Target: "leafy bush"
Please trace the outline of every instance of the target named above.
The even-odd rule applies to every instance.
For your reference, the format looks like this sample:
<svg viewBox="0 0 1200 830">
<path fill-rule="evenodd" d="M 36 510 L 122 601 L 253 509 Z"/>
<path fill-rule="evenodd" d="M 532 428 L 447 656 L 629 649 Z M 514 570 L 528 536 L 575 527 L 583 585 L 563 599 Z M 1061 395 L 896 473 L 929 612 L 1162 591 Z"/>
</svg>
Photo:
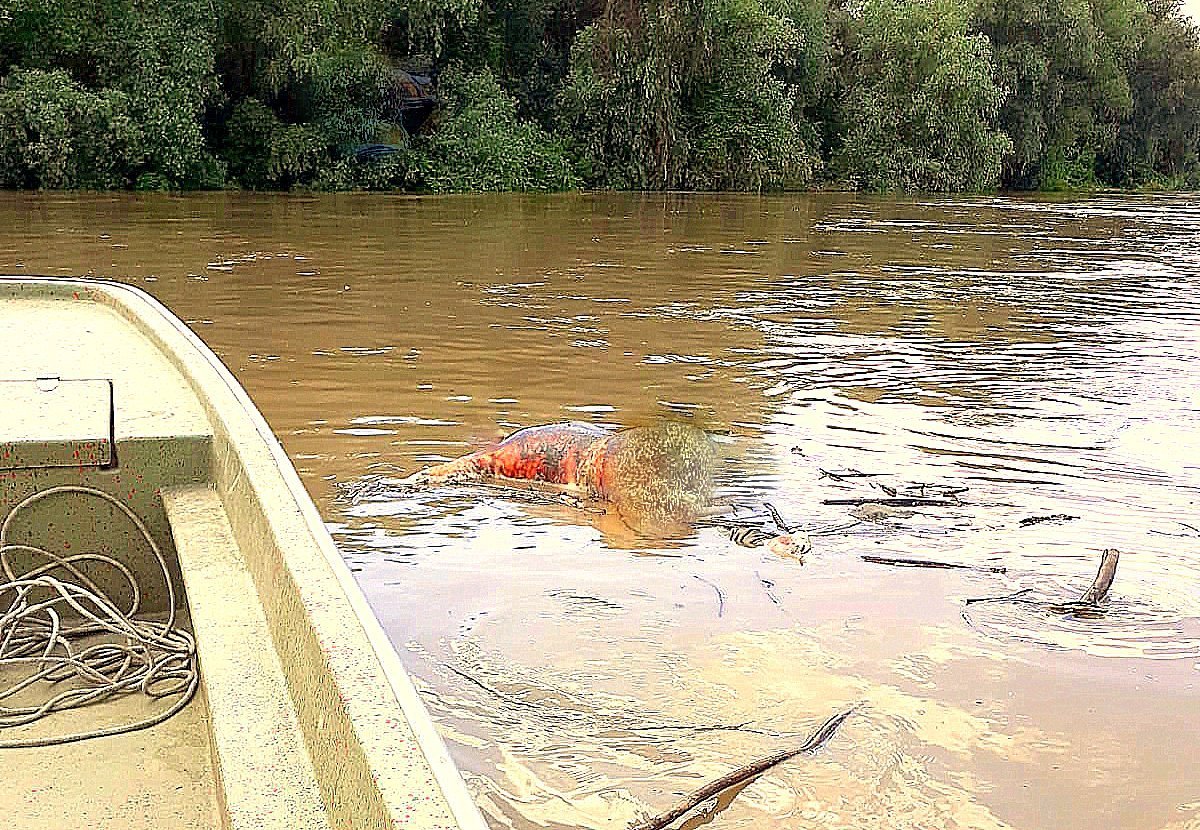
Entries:
<svg viewBox="0 0 1200 830">
<path fill-rule="evenodd" d="M 211 155 L 203 131 L 202 121 L 208 106 L 219 98 L 219 88 L 214 70 L 217 30 L 210 0 L 157 0 L 151 3 L 120 0 L 120 12 L 108 20 L 97 43 L 98 84 L 124 92 L 130 101 L 130 111 L 140 128 L 145 156 L 145 172 L 163 178 L 174 188 L 220 187 L 224 180 L 224 165 Z"/>
<path fill-rule="evenodd" d="M 672 60 L 660 50 L 669 39 L 666 32 L 676 25 L 668 12 L 663 12 L 643 39 L 628 29 L 595 24 L 579 33 L 572 51 L 571 68 L 561 99 L 561 126 L 572 138 L 590 184 L 621 189 L 673 188 L 681 186 L 691 139 L 684 124 L 681 72 L 676 71 Z"/>
<path fill-rule="evenodd" d="M 298 185 L 310 185 L 322 172 L 322 165 L 331 162 L 323 135 L 311 127 L 298 124 L 286 124 L 266 105 L 254 98 L 247 98 L 237 105 L 226 126 L 229 136 L 225 150 L 230 173 L 238 184 L 247 188 L 286 190 Z"/>
<path fill-rule="evenodd" d="M 834 157 L 835 169 L 855 185 L 872 190 L 976 191 L 994 188 L 1001 182 L 1001 163 L 1012 144 L 994 123 L 1003 93 L 994 80 L 987 38 L 967 33 L 966 8 L 955 0 L 867 0 L 860 17 L 851 21 L 853 41 L 846 67 L 847 81 L 841 116 L 845 129 L 842 145 Z"/>
<path fill-rule="evenodd" d="M 756 190 L 805 186 L 819 166 L 817 132 L 805 110 L 818 97 L 823 86 L 828 45 L 823 8 L 769 0 L 652 0 L 632 20 L 595 23 L 578 36 L 561 101 L 564 128 L 576 137 L 592 182 L 609 187 L 731 189 Z"/>
<path fill-rule="evenodd" d="M 457 69 L 444 73 L 439 91 L 442 101 L 442 111 L 429 137 L 414 146 L 421 187 L 438 192 L 476 190 L 557 190 L 575 188 L 579 181 L 561 144 L 535 123 L 517 116 L 515 99 L 501 88 L 495 77 L 488 71 L 470 73 Z"/>
<path fill-rule="evenodd" d="M 0 56 L 13 68 L 6 85 L 9 90 L 25 89 L 30 99 L 23 105 L 26 118 L 47 143 L 45 161 L 34 163 L 27 177 L 45 187 L 119 187 L 154 181 L 177 187 L 218 187 L 225 177 L 222 165 L 208 153 L 201 124 L 206 108 L 219 92 L 213 69 L 216 30 L 208 0 L 164 0 L 146 4 L 131 0 L 96 0 L 87 4 L 62 0 L 18 3 L 0 21 Z M 65 167 L 49 159 L 66 146 L 82 156 Z M 5 142 L 7 156 L 21 155 L 9 142 L 21 140 L 10 135 Z M 97 153 L 115 153 L 110 162 L 92 158 Z M 41 78 L 21 73 L 30 69 L 46 72 Z M 112 136 L 94 132 L 109 129 Z M 45 96 L 40 104 L 31 98 Z"/>
<path fill-rule="evenodd" d="M 759 0 L 710 0 L 706 3 L 704 28 L 713 54 L 703 67 L 696 90 L 689 104 L 693 137 L 686 184 L 701 189 L 765 190 L 808 186 L 820 166 L 818 132 L 804 110 L 820 96 L 825 79 L 825 58 L 828 48 L 823 9 L 785 3 L 770 7 Z"/>
<path fill-rule="evenodd" d="M 1096 159 L 1091 147 L 1048 147 L 1039 162 L 1037 186 L 1040 191 L 1072 191 L 1093 189 L 1099 185 L 1096 175 Z"/>
<path fill-rule="evenodd" d="M 1013 147 L 1005 162 L 1005 180 L 1012 186 L 1025 188 L 1085 186 L 1094 179 L 1094 171 L 1085 171 L 1079 166 L 1112 147 L 1118 123 L 1130 113 L 1131 97 L 1125 66 L 1139 47 L 1138 22 L 1147 7 L 1142 0 L 980 0 L 974 12 L 973 27 L 989 39 L 994 51 L 997 81 L 1008 93 L 999 114 L 999 124 L 1012 139 Z"/>
<path fill-rule="evenodd" d="M 1139 19 L 1140 43 L 1129 64 L 1128 75 L 1132 104 L 1128 117 L 1123 119 L 1111 144 L 1096 160 L 1098 173 L 1106 182 L 1123 186 L 1145 186 L 1175 189 L 1195 189 L 1200 186 L 1200 85 L 1200 30 L 1182 11 L 1179 0 L 1169 0 L 1149 6 L 1147 14 Z"/>
<path fill-rule="evenodd" d="M 0 82 L 0 186 L 12 188 L 83 188 L 104 189 L 128 186 L 144 157 L 141 131 L 129 113 L 129 100 L 125 94 L 109 90 L 98 94 L 83 89 L 62 70 L 16 70 Z"/>
</svg>

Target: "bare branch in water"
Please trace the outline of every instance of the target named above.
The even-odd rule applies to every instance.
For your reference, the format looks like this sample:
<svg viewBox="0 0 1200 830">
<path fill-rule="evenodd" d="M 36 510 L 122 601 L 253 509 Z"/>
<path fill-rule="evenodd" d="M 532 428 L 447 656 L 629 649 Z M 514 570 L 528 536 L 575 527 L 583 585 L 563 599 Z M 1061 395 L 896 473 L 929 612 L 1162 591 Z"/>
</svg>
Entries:
<svg viewBox="0 0 1200 830">
<path fill-rule="evenodd" d="M 631 824 L 629 830 L 662 830 L 704 802 L 731 789 L 743 786 L 775 766 L 798 755 L 817 751 L 833 736 L 841 725 L 858 707 L 852 708 L 829 717 L 801 746 L 774 753 L 748 763 L 705 785 L 688 796 L 666 812 Z"/>
<path fill-rule="evenodd" d="M 782 603 L 772 590 L 775 584 L 774 582 L 761 576 L 759 572 L 755 570 L 755 575 L 761 584 L 769 600 L 776 605 L 782 607 Z"/>
<path fill-rule="evenodd" d="M 907 496 L 952 498 L 969 491 L 970 487 L 952 485 L 933 482 L 914 482 L 900 489 L 900 494 Z"/>
<path fill-rule="evenodd" d="M 1032 516 L 1019 520 L 1018 524 L 1022 527 L 1028 527 L 1047 522 L 1063 522 L 1077 519 L 1080 517 L 1066 514 L 1053 514 L 1044 516 Z"/>
<path fill-rule="evenodd" d="M 751 721 L 731 724 L 715 723 L 706 724 L 684 723 L 643 723 L 627 712 L 619 714 L 599 712 L 589 713 L 563 706 L 559 701 L 562 691 L 551 688 L 552 696 L 529 700 L 500 690 L 463 670 L 443 661 L 442 667 L 490 695 L 509 704 L 540 712 L 539 717 L 567 722 L 575 727 L 587 726 L 590 734 L 611 737 L 619 735 L 633 735 L 658 732 L 686 732 L 693 733 L 716 732 L 739 732 L 777 738 L 790 736 L 790 734 L 751 726 Z M 427 692 L 436 697 L 436 692 Z"/>
<path fill-rule="evenodd" d="M 1119 551 L 1115 549 L 1107 549 L 1103 551 L 1101 564 L 1097 574 L 1092 583 L 1080 598 L 1080 603 L 1091 604 L 1097 604 L 1106 598 L 1114 579 L 1119 558 Z"/>
<path fill-rule="evenodd" d="M 718 617 L 722 617 L 725 605 L 725 593 L 718 585 L 698 575 L 693 574 L 694 578 L 713 588 L 716 594 L 718 602 Z"/>
<path fill-rule="evenodd" d="M 965 602 L 966 605 L 990 602 L 1005 602 L 1010 601 L 1037 604 L 1037 601 L 1026 598 L 1028 594 L 1032 593 L 1032 589 L 1025 588 L 1008 595 L 999 596 L 968 598 Z"/>
<path fill-rule="evenodd" d="M 823 469 L 819 469 L 820 476 L 840 482 L 849 478 L 864 478 L 875 477 L 881 475 L 880 473 L 870 473 L 864 472 L 854 469 L 850 469 L 843 471 L 831 471 Z"/>
<path fill-rule="evenodd" d="M 851 529 L 864 523 L 858 519 L 847 523 L 817 527 L 805 531 L 808 536 L 818 536 L 835 535 Z"/>
<path fill-rule="evenodd" d="M 1005 596 L 973 598 L 966 600 L 966 605 L 989 602 L 1012 602 L 1032 606 L 1041 610 L 1059 614 L 1066 614 L 1086 617 L 1103 616 L 1101 603 L 1106 599 L 1115 575 L 1120 553 L 1114 549 L 1107 549 L 1103 551 L 1101 563 L 1096 576 L 1078 601 L 1056 602 L 1027 598 L 1032 589 L 1027 588 Z M 970 622 L 964 609 L 963 616 Z"/>
<path fill-rule="evenodd" d="M 927 506 L 946 507 L 961 506 L 962 502 L 956 499 L 952 500 L 932 498 L 910 497 L 901 497 L 895 498 L 884 497 L 876 498 L 824 499 L 822 505 L 844 505 L 857 506 L 873 504 L 896 507 L 914 507 Z"/>
<path fill-rule="evenodd" d="M 764 502 L 764 505 L 770 514 L 772 520 L 775 524 L 783 533 L 788 534 L 792 533 L 796 529 L 785 522 L 777 509 L 769 502 Z"/>
<path fill-rule="evenodd" d="M 918 567 L 948 569 L 959 569 L 1002 574 L 1006 573 L 1006 568 L 1001 566 L 985 566 L 928 560 L 868 555 L 863 555 L 859 558 L 870 563 L 907 567 Z"/>
<path fill-rule="evenodd" d="M 1180 533 L 1171 533 L 1154 529 L 1152 529 L 1148 532 L 1158 535 L 1163 535 L 1182 538 L 1193 538 L 1200 537 L 1200 528 L 1183 522 L 1177 522 L 1177 524 L 1187 529 L 1190 532 Z"/>
</svg>

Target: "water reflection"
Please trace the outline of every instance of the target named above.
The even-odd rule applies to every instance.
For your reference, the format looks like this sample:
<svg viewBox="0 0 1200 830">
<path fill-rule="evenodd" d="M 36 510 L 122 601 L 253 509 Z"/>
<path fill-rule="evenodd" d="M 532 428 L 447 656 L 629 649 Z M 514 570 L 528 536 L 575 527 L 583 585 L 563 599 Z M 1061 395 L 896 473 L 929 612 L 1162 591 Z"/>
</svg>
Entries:
<svg viewBox="0 0 1200 830">
<path fill-rule="evenodd" d="M 779 767 L 742 792 L 714 823 L 730 827 L 1197 827 L 1200 586 L 1196 500 L 1200 487 L 1200 201 L 1187 197 L 899 200 L 836 194 L 779 197 L 585 194 L 555 197 L 335 197 L 15 195 L 0 197 L 0 263 L 6 271 L 111 275 L 145 286 L 187 318 L 244 382 L 288 448 L 376 611 L 402 652 L 487 813 L 498 827 L 613 827 L 802 734 L 842 704 L 866 703 L 821 755 Z M 403 475 L 489 445 L 522 427 L 574 419 L 608 428 L 665 417 L 695 425 L 721 440 L 715 492 L 732 500 L 774 503 L 789 522 L 839 531 L 816 536 L 806 564 L 735 545 L 716 527 L 660 543 L 607 517 L 460 489 L 350 503 L 333 485 Z M 1029 613 L 999 605 L 962 615 L 965 599 L 1031 589 L 1048 598 L 1077 598 L 1105 547 L 1123 551 L 1108 613 L 1098 620 Z M 953 507 L 873 510 L 836 503 L 922 485 L 967 489 Z M 864 553 L 1005 566 L 1006 574 L 890 569 L 861 561 Z"/>
</svg>

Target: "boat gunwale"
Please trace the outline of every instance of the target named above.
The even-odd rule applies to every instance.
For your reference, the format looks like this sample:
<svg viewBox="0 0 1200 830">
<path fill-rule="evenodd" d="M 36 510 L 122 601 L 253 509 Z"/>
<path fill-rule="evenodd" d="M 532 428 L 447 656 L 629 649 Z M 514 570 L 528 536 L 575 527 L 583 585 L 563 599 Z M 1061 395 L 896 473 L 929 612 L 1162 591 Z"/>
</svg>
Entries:
<svg viewBox="0 0 1200 830">
<path fill-rule="evenodd" d="M 267 451 L 291 503 L 284 507 L 284 512 L 296 511 L 308 536 L 333 575 L 385 679 L 456 825 L 465 830 L 483 830 L 487 827 L 461 776 L 390 640 L 337 549 L 288 455 L 252 399 L 216 354 L 188 326 L 159 301 L 140 288 L 117 281 L 80 277 L 0 275 L 0 286 L 45 287 L 50 295 L 38 294 L 39 298 L 73 299 L 72 290 L 81 290 L 93 295 L 82 299 L 108 306 L 126 318 L 142 334 L 153 339 L 213 416 L 225 421 L 241 412 Z M 326 665 L 343 699 L 356 693 L 351 678 L 339 678 L 327 659 Z M 282 515 L 273 518 L 265 509 L 262 516 L 277 538 L 285 528 L 275 527 Z M 219 389 L 231 396 L 235 410 L 213 396 Z M 305 577 L 281 562 L 299 588 Z M 365 745 L 360 745 L 372 770 L 377 762 Z M 20 294 L 0 295 L 0 299 L 20 299 Z M 320 643 L 326 658 L 330 656 L 324 642 Z M 234 447 L 240 458 L 246 448 Z M 199 368 L 190 357 L 202 359 Z M 345 713 L 354 727 L 353 714 Z M 203 378 L 204 368 L 211 374 Z M 183 342 L 171 343 L 172 337 Z M 312 616 L 307 621 L 315 627 Z"/>
</svg>

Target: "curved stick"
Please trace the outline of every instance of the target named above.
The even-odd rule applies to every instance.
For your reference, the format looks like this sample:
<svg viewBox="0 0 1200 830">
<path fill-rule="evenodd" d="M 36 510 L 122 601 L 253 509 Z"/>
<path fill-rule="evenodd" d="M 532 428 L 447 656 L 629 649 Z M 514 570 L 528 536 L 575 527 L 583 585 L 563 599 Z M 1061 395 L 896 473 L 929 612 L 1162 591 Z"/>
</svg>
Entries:
<svg viewBox="0 0 1200 830">
<path fill-rule="evenodd" d="M 744 785 L 773 767 L 799 754 L 814 752 L 825 744 L 857 707 L 852 707 L 827 719 L 801 746 L 777 752 L 748 763 L 705 785 L 686 797 L 669 810 L 631 825 L 629 830 L 661 830 L 709 799 L 736 786 Z"/>
<path fill-rule="evenodd" d="M 1085 604 L 1098 604 L 1106 598 L 1115 576 L 1119 557 L 1119 551 L 1115 549 L 1104 549 L 1102 556 L 1102 560 L 1097 574 L 1092 583 L 1078 601 Z"/>
</svg>

